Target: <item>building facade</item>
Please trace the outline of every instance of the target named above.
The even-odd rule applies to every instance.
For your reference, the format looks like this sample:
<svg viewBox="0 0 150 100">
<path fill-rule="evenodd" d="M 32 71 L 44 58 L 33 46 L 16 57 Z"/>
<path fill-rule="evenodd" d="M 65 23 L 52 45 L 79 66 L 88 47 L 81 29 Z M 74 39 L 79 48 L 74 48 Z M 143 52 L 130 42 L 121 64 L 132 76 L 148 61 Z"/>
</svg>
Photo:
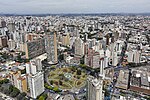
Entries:
<svg viewBox="0 0 150 100">
<path fill-rule="evenodd" d="M 41 39 L 37 39 L 26 43 L 25 46 L 26 59 L 30 59 L 36 57 L 45 53 L 45 39 L 43 38 L 39 38 Z"/>
<path fill-rule="evenodd" d="M 102 90 L 103 84 L 103 80 L 92 77 L 94 76 L 89 76 L 91 77 L 88 77 L 87 84 L 87 100 L 103 100 L 103 88 Z"/>
<path fill-rule="evenodd" d="M 33 75 L 30 74 L 28 77 L 28 81 L 30 93 L 30 96 L 35 99 L 38 97 L 36 96 L 38 96 L 42 93 L 44 92 L 44 76 L 43 72 L 38 72 L 37 74 Z"/>
<path fill-rule="evenodd" d="M 47 57 L 47 61 L 51 64 L 56 64 L 58 62 L 57 51 L 57 46 L 56 33 L 54 32 L 48 32 L 46 35 L 45 47 L 46 49 Z"/>
</svg>

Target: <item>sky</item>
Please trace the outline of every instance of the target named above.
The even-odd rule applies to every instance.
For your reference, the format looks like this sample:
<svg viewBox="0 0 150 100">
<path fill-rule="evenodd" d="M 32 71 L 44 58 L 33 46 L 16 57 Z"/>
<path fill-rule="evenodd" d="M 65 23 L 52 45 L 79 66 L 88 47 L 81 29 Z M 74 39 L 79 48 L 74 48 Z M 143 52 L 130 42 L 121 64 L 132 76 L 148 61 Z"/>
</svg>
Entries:
<svg viewBox="0 0 150 100">
<path fill-rule="evenodd" d="M 43 14 L 50 13 L 54 14 L 63 13 L 150 13 L 150 0 L 0 0 L 0 13 L 21 14 Z"/>
</svg>

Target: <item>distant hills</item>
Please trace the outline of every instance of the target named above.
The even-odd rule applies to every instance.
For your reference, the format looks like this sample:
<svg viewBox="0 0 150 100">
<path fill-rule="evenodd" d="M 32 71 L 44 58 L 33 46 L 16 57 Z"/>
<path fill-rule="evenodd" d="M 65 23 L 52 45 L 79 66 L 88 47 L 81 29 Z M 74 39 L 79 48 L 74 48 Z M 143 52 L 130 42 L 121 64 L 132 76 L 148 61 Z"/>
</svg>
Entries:
<svg viewBox="0 0 150 100">
<path fill-rule="evenodd" d="M 62 14 L 64 13 L 60 14 L 8 14 L 0 13 L 0 16 L 40 16 L 38 17 L 46 16 L 50 16 L 48 15 L 54 16 L 58 16 L 56 15 L 63 16 L 135 16 L 139 15 L 146 16 L 150 16 L 150 13 L 85 13 L 87 14 L 83 13 L 74 13 Z"/>
</svg>

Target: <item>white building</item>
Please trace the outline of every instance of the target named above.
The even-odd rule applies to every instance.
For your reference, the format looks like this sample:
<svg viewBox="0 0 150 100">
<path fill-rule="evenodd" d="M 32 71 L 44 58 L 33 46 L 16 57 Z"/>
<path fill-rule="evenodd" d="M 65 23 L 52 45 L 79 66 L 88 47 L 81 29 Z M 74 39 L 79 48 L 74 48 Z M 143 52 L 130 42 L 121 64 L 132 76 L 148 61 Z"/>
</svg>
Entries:
<svg viewBox="0 0 150 100">
<path fill-rule="evenodd" d="M 38 96 L 42 93 L 44 92 L 44 77 L 43 72 L 38 72 L 37 74 L 33 75 L 29 75 L 28 77 L 28 81 L 30 92 L 30 96 L 35 99 L 36 97 L 37 99 L 37 95 Z"/>
<path fill-rule="evenodd" d="M 129 61 L 127 62 L 140 63 L 141 57 L 141 52 L 137 50 L 134 50 L 130 51 L 126 53 L 128 56 L 127 60 Z"/>
<path fill-rule="evenodd" d="M 28 83 L 30 92 L 30 96 L 35 99 L 38 97 L 36 96 L 38 96 L 42 93 L 44 92 L 44 75 L 42 71 L 42 67 L 41 62 L 39 59 L 33 59 L 35 60 L 31 60 L 29 64 L 26 64 L 26 71 L 28 75 Z"/>
<path fill-rule="evenodd" d="M 16 48 L 16 45 L 15 40 L 13 40 L 9 39 L 8 42 L 8 48 L 12 50 Z"/>
<path fill-rule="evenodd" d="M 81 55 L 81 57 L 84 53 L 84 47 L 83 42 L 81 38 L 77 37 L 75 40 L 75 54 L 77 55 Z"/>
<path fill-rule="evenodd" d="M 118 62 L 119 57 L 117 52 L 113 52 L 112 57 L 112 65 L 115 66 L 117 65 L 119 61 Z"/>
<path fill-rule="evenodd" d="M 88 91 L 87 95 L 87 97 L 88 95 L 87 100 L 103 100 L 103 92 L 102 94 L 103 88 L 102 90 L 103 86 L 103 80 L 101 79 L 93 78 L 95 77 L 91 76 L 89 78 L 88 76 L 87 85 L 87 93 Z"/>
</svg>

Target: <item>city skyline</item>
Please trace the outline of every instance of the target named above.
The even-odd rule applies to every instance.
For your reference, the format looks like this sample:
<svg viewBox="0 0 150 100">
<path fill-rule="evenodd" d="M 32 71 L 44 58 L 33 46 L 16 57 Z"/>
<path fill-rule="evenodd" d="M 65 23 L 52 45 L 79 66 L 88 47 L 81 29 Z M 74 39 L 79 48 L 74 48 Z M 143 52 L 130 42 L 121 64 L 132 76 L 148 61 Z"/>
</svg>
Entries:
<svg viewBox="0 0 150 100">
<path fill-rule="evenodd" d="M 88 0 L 88 3 L 87 0 L 60 0 L 62 1 L 58 0 L 53 1 L 51 0 L 14 0 L 12 1 L 8 0 L 2 1 L 4 0 L 0 0 L 0 7 L 1 5 L 0 13 L 20 14 L 45 14 L 49 13 L 53 14 L 68 13 L 106 13 L 149 13 L 148 9 L 150 9 L 150 1 L 148 0 L 137 0 L 139 1 L 133 0 L 126 0 L 122 1 L 118 0 L 109 0 L 105 1 L 99 0 Z"/>
</svg>

